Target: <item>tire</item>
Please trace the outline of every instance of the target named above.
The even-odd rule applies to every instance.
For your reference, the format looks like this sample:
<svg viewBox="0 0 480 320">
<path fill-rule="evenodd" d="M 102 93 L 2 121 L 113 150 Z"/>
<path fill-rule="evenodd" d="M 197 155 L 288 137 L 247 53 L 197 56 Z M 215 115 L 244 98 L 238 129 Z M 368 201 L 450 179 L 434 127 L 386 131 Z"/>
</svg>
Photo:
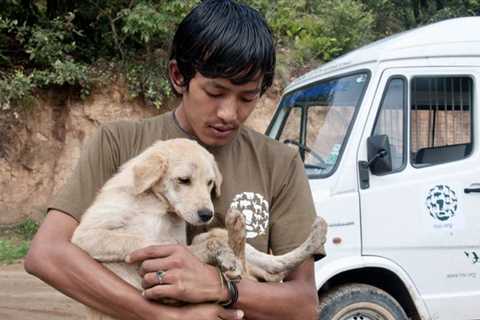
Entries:
<svg viewBox="0 0 480 320">
<path fill-rule="evenodd" d="M 399 303 L 390 295 L 384 291 L 371 285 L 361 284 L 348 284 L 336 287 L 320 298 L 319 315 L 319 320 L 409 320 Z"/>
</svg>

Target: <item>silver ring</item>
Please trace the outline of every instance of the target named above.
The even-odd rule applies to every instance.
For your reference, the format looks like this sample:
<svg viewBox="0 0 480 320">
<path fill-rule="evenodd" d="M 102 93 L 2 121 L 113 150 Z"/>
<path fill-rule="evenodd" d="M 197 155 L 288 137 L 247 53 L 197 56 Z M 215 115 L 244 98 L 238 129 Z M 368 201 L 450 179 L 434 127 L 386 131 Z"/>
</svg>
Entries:
<svg viewBox="0 0 480 320">
<path fill-rule="evenodd" d="M 158 270 L 160 271 L 155 272 L 156 277 L 158 282 L 159 283 L 161 284 L 165 276 L 166 272 L 167 271 Z"/>
</svg>

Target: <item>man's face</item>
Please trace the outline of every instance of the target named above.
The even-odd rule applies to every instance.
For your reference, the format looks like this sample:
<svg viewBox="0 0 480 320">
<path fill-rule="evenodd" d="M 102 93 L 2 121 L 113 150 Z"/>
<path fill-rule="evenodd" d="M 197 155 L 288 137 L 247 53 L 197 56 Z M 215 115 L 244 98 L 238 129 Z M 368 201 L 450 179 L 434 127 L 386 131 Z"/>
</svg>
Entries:
<svg viewBox="0 0 480 320">
<path fill-rule="evenodd" d="M 190 81 L 188 89 L 183 91 L 182 103 L 176 111 L 176 115 L 183 129 L 194 135 L 203 143 L 207 145 L 216 146 L 224 145 L 230 142 L 235 136 L 240 124 L 244 123 L 253 110 L 260 97 L 262 78 L 261 76 L 247 83 L 239 85 L 233 84 L 230 80 L 221 78 L 206 78 L 197 72 L 194 78 Z"/>
</svg>

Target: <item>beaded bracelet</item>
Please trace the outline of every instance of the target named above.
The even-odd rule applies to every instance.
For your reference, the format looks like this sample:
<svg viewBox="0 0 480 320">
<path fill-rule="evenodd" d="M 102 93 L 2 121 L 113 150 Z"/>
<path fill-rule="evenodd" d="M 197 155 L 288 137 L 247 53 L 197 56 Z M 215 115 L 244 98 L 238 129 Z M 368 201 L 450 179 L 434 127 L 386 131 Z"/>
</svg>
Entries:
<svg viewBox="0 0 480 320">
<path fill-rule="evenodd" d="M 225 282 L 228 291 L 229 297 L 229 298 L 226 302 L 222 302 L 219 304 L 225 308 L 228 308 L 236 304 L 238 300 L 239 296 L 238 289 L 235 281 L 234 281 L 230 279 L 223 273 L 222 272 L 222 277 Z"/>
<path fill-rule="evenodd" d="M 222 293 L 225 286 L 226 280 L 225 282 L 223 274 L 219 268 L 217 268 L 217 270 L 219 277 L 221 288 Z M 217 304 L 221 304 L 223 302 L 220 297 L 219 300 L 216 301 Z"/>
</svg>

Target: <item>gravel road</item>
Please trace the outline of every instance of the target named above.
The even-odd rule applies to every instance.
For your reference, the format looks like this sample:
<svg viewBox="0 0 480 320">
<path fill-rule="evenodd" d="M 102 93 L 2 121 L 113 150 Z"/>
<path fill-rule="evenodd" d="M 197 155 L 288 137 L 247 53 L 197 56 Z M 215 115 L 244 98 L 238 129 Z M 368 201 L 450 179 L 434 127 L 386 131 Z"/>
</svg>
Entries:
<svg viewBox="0 0 480 320">
<path fill-rule="evenodd" d="M 21 263 L 5 266 L 0 266 L 0 319 L 5 320 L 59 320 L 63 319 L 76 320 L 83 319 L 84 310 L 83 306 L 48 286 L 41 281 L 25 272 Z"/>
</svg>

